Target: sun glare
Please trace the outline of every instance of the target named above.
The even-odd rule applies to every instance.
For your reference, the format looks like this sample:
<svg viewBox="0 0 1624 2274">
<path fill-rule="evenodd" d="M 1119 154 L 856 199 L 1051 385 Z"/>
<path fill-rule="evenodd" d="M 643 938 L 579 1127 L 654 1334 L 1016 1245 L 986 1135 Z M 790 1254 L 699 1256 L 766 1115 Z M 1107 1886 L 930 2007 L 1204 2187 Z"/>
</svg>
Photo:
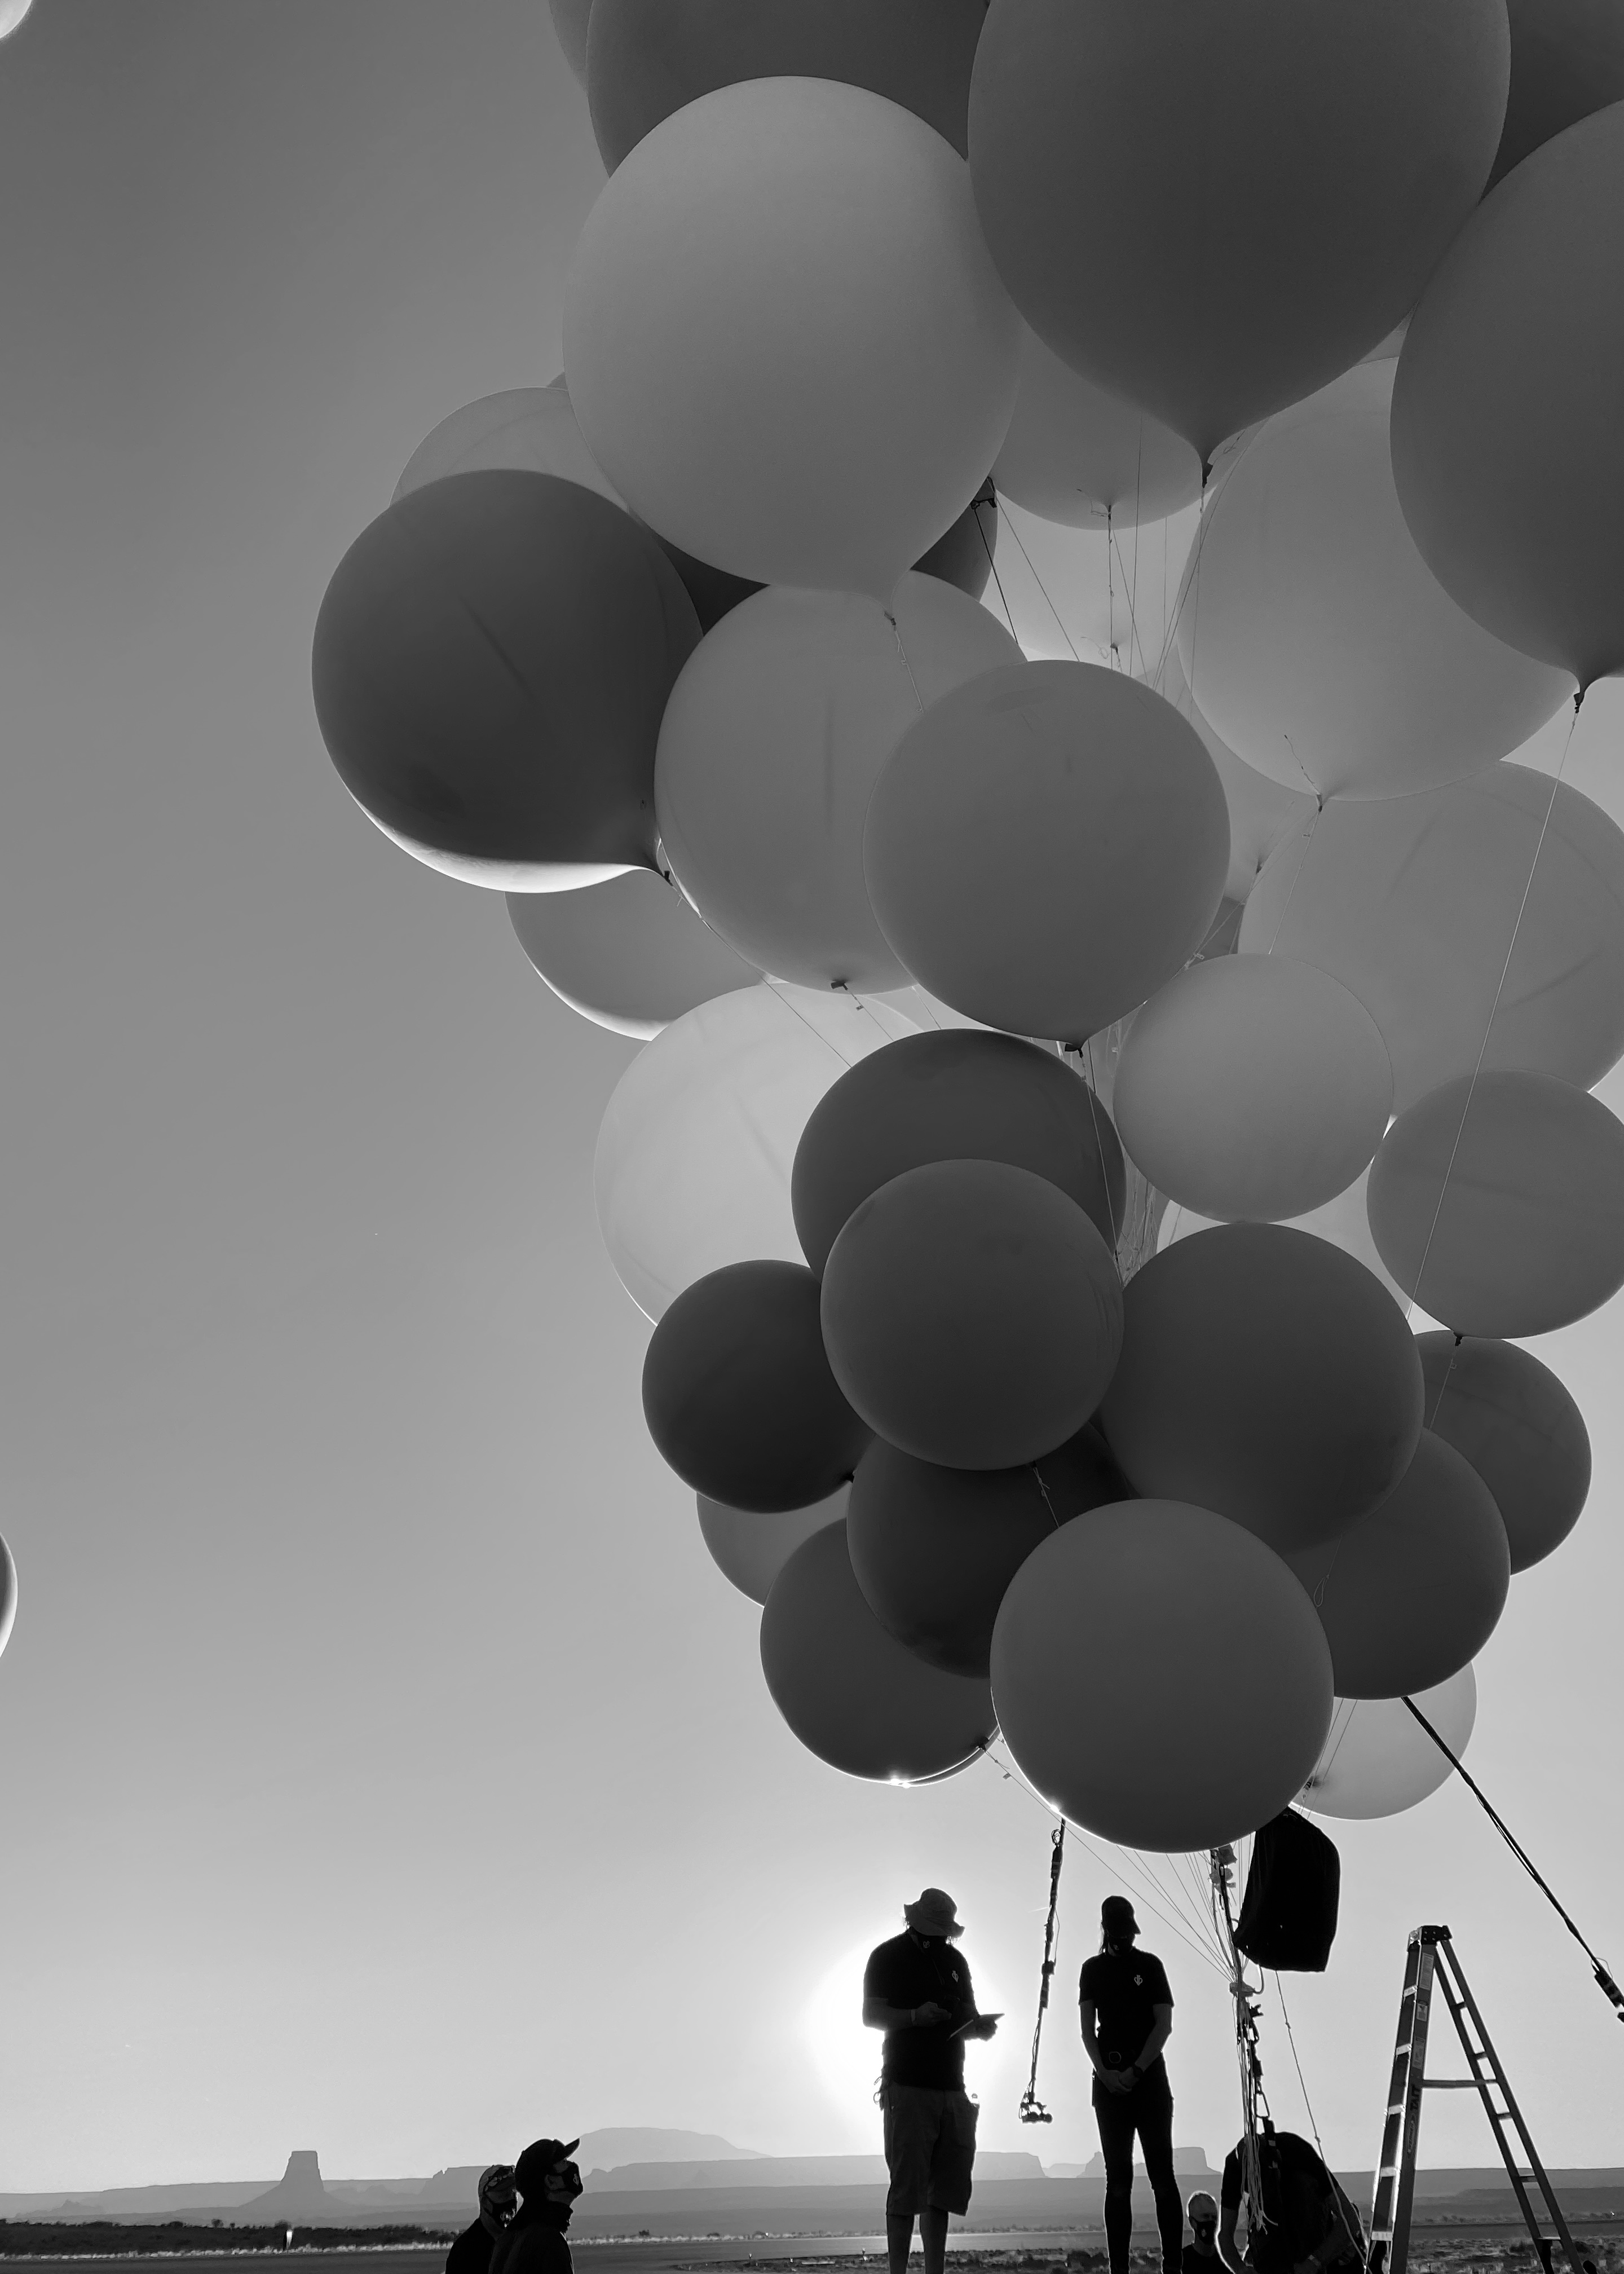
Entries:
<svg viewBox="0 0 1624 2274">
<path fill-rule="evenodd" d="M 871 2101 L 879 2070 L 882 2042 L 879 2033 L 864 2028 L 861 2019 L 863 1975 L 869 1951 L 885 1937 L 882 1930 L 850 1947 L 825 1973 L 808 2000 L 803 2017 L 803 2034 L 817 2075 L 826 2093 L 847 2118 L 866 2109 Z"/>
</svg>

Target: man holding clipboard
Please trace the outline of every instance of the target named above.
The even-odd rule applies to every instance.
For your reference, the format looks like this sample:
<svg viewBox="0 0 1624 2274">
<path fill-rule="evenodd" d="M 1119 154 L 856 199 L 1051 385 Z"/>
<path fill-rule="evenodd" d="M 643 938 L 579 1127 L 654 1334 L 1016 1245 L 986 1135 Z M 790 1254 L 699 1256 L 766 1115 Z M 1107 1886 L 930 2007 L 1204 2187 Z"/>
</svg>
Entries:
<svg viewBox="0 0 1624 2274">
<path fill-rule="evenodd" d="M 952 1899 L 941 1890 L 927 1887 L 916 1902 L 904 1905 L 906 1931 L 873 1951 L 865 1971 L 862 2016 L 865 2026 L 884 2030 L 880 2097 L 885 2156 L 891 2180 L 885 2211 L 890 2274 L 905 2274 L 915 2216 L 919 2220 L 925 2274 L 943 2274 L 950 2215 L 966 2211 L 970 2200 L 977 2110 L 963 2090 L 965 2041 L 991 2038 L 1000 2016 L 977 2013 L 968 1967 L 951 1945 L 963 1931 Z"/>
</svg>

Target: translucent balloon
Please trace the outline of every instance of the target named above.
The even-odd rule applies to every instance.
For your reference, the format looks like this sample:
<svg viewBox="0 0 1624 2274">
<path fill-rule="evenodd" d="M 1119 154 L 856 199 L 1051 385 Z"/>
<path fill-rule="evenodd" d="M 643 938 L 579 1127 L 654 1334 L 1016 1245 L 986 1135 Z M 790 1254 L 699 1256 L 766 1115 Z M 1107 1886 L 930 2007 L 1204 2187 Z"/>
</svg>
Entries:
<svg viewBox="0 0 1624 2274">
<path fill-rule="evenodd" d="M 874 919 L 863 873 L 863 828 L 875 786 L 898 740 L 927 704 L 981 673 L 1020 659 L 1013 640 L 989 612 L 947 584 L 914 573 L 900 579 L 891 608 L 855 594 L 774 588 L 744 602 L 707 636 L 673 689 L 661 727 L 656 769 L 656 812 L 663 848 L 685 891 L 710 922 L 756 966 L 798 984 L 874 990 L 904 984 L 908 974 Z"/>
<path fill-rule="evenodd" d="M 969 1015 L 1009 1031 L 1079 1043 L 1135 1006 L 1186 963 L 1202 942 L 1220 903 L 1229 860 L 1228 821 L 1221 783 L 1193 729 L 1161 697 L 1124 674 L 1082 663 L 1045 662 L 989 672 L 936 703 L 903 736 L 883 774 L 869 809 L 864 856 L 870 900 L 885 936 L 918 981 Z"/>
<path fill-rule="evenodd" d="M 1324 384 L 1384 336 L 1404 314 L 1481 193 L 1502 127 L 1509 70 L 1509 39 L 1501 0 L 1365 0 L 1357 10 L 1285 1 L 1192 10 L 1184 0 L 1137 0 L 1132 7 L 1076 4 L 1076 0 L 992 0 L 971 84 L 970 146 L 978 207 L 998 269 L 1027 321 L 1069 365 L 1152 411 L 1207 458 L 1225 437 Z"/>
<path fill-rule="evenodd" d="M 1304 1231 L 1323 1239 L 1360 1262 L 1379 1280 L 1396 1303 L 1408 1306 L 1409 1299 L 1387 1272 L 1370 1231 L 1366 1201 L 1368 1170 L 1329 1202 L 1300 1216 L 1286 1220 L 1286 1228 Z M 1217 1220 L 1174 1204 L 1166 1209 L 1158 1232 L 1158 1249 L 1210 1228 Z"/>
<path fill-rule="evenodd" d="M 769 1593 L 761 1627 L 762 1662 L 769 1690 L 794 1736 L 820 1759 L 850 1775 L 896 1782 L 940 1778 L 979 1758 L 997 1731 L 988 1683 L 932 1668 L 887 1633 L 861 1594 L 849 1561 L 844 1525 L 820 1530 L 790 1557 Z"/>
<path fill-rule="evenodd" d="M 561 380 L 546 388 L 508 390 L 477 400 L 455 410 L 433 428 L 408 462 L 394 493 L 395 501 L 432 482 L 461 472 L 507 469 L 545 474 L 575 482 L 624 508 L 624 501 L 592 460 Z"/>
<path fill-rule="evenodd" d="M 699 1524 L 707 1550 L 718 1569 L 735 1588 L 758 1603 L 765 1603 L 774 1580 L 793 1553 L 810 1536 L 833 1524 L 844 1524 L 850 1495 L 850 1485 L 841 1485 L 835 1493 L 807 1508 L 769 1513 L 735 1509 L 701 1495 L 696 1495 Z"/>
<path fill-rule="evenodd" d="M 1392 409 L 1392 465 L 1401 506 L 1420 553 L 1442 586 L 1470 616 L 1500 639 L 1589 683 L 1624 666 L 1624 558 L 1616 538 L 1624 508 L 1624 456 L 1618 448 L 1617 404 L 1624 384 L 1624 299 L 1614 287 L 1624 257 L 1624 109 L 1616 103 L 1560 134 L 1516 166 L 1477 212 L 1440 263 L 1416 309 L 1399 362 Z"/>
<path fill-rule="evenodd" d="M 818 1284 L 806 1267 L 768 1261 L 726 1266 L 685 1290 L 658 1324 L 647 1349 L 643 1374 L 643 1404 L 649 1432 L 663 1458 L 697 1492 L 737 1510 L 765 1512 L 801 1510 L 835 1492 L 852 1473 L 870 1434 L 841 1396 L 829 1367 L 818 1329 Z"/>
<path fill-rule="evenodd" d="M 861 1201 L 896 1176 L 929 1161 L 991 1158 L 1048 1178 L 1083 1209 L 1109 1244 L 1114 1245 L 1125 1202 L 1125 1171 L 1115 1129 L 1095 1095 L 1070 1066 L 1024 1040 L 977 1030 L 914 1035 L 870 1055 L 837 1081 L 808 1118 L 792 1171 L 791 1201 L 807 1261 L 820 1272 L 839 1232 Z"/>
<path fill-rule="evenodd" d="M 1493 1495 L 1507 1531 L 1514 1574 L 1548 1556 L 1572 1531 L 1588 1496 L 1591 1475 L 1591 1448 L 1581 1410 L 1557 1376 L 1531 1355 L 1507 1342 L 1431 1332 L 1417 1337 L 1426 1383 L 1426 1427 L 1467 1458 Z"/>
<path fill-rule="evenodd" d="M 893 1007 L 839 993 L 763 986 L 722 995 L 679 1018 L 638 1055 L 615 1088 L 599 1130 L 593 1173 L 598 1223 L 613 1266 L 628 1292 L 650 1319 L 658 1318 L 682 1288 L 725 1263 L 753 1258 L 802 1259 L 790 1203 L 790 1176 L 796 1147 L 811 1111 L 844 1071 L 874 1049 L 917 1029 Z"/>
<path fill-rule="evenodd" d="M 1283 956 L 1222 956 L 1191 966 L 1150 999 L 1137 1015 L 1119 1059 L 1112 1100 L 1127 1152 L 1150 1183 L 1176 1201 L 1221 1219 L 1293 1219 L 1333 1200 L 1365 1170 L 1387 1128 L 1393 1079 L 1385 1046 L 1367 1012 L 1344 987 L 1317 968 Z"/>
<path fill-rule="evenodd" d="M 1500 1072 L 1457 1078 L 1430 1093 L 1395 1122 L 1375 1158 L 1367 1189 L 1372 1232 L 1390 1273 L 1428 1314 L 1462 1335 L 1522 1337 L 1552 1330 L 1590 1314 L 1624 1284 L 1624 1126 L 1594 1096 L 1547 1075 Z"/>
<path fill-rule="evenodd" d="M 1274 418 L 1240 454 L 1204 517 L 1181 604 L 1177 639 L 1184 671 L 1198 670 L 1200 707 L 1218 734 L 1250 765 L 1292 788 L 1349 799 L 1401 795 L 1465 777 L 1519 747 L 1575 693 L 1572 677 L 1502 645 L 1464 614 L 1437 583 L 1410 538 L 1394 486 L 1387 431 L 1395 363 L 1360 364 L 1311 398 Z"/>
<path fill-rule="evenodd" d="M 1230 859 L 1225 884 L 1225 897 L 1244 906 L 1266 862 L 1288 839 L 1302 832 L 1316 812 L 1316 799 L 1303 789 L 1290 789 L 1243 762 L 1222 739 L 1192 700 L 1176 642 L 1171 644 L 1154 682 L 1163 696 L 1193 727 L 1213 762 L 1222 785 L 1230 826 Z"/>
<path fill-rule="evenodd" d="M 653 764 L 658 727 L 672 683 L 700 636 L 692 606 L 661 549 L 628 515 L 570 479 L 502 469 L 436 479 L 391 505 L 349 549 L 325 592 L 313 637 L 312 679 L 318 724 L 341 779 L 370 818 L 403 849 L 448 875 L 492 889 L 538 892 L 583 886 L 654 860 Z"/>
<path fill-rule="evenodd" d="M 594 130 L 605 164 L 612 170 L 659 121 L 707 93 L 745 80 L 799 77 L 825 79 L 864 87 L 912 111 L 963 154 L 966 149 L 968 88 L 977 41 L 985 19 L 985 0 L 601 0 L 593 14 L 586 76 Z"/>
<path fill-rule="evenodd" d="M 1305 834 L 1286 839 L 1267 862 L 1247 903 L 1239 937 L 1242 952 L 1276 952 L 1320 965 L 1357 996 L 1377 1022 L 1394 1066 L 1395 1112 L 1474 1065 L 1538 1070 L 1589 1087 L 1624 1051 L 1624 833 L 1588 798 L 1546 776 L 1502 763 L 1453 787 L 1401 800 L 1330 802 Z"/>
<path fill-rule="evenodd" d="M 1004 1592 L 1025 1558 L 1061 1524 L 1086 1510 L 1132 1495 L 1099 1431 L 1088 1426 L 1067 1444 L 1028 1465 L 997 1471 L 961 1471 L 919 1461 L 877 1439 L 864 1454 L 853 1481 L 846 1534 L 853 1566 L 864 1597 L 889 1632 L 933 1665 L 986 1679 L 995 1620 Z"/>
<path fill-rule="evenodd" d="M 572 401 L 592 453 L 635 510 L 672 543 L 741 577 L 887 595 L 900 574 L 944 531 L 981 486 L 1008 425 L 1017 380 L 1019 328 L 981 241 L 966 163 L 919 118 L 865 90 L 814 79 L 770 79 L 727 87 L 675 112 L 640 143 L 600 194 L 578 241 L 564 312 L 565 359 Z"/>
<path fill-rule="evenodd" d="M 1192 502 L 1201 493 L 1201 466 L 1191 445 L 1142 410 L 1093 384 L 1061 360 L 1028 327 L 1023 327 L 1019 387 L 1011 423 L 994 468 L 994 483 L 1012 501 L 1046 520 L 1079 528 L 1095 525 L 1109 515 L 1116 528 L 1154 523 Z"/>
<path fill-rule="evenodd" d="M 1278 1225 L 1225 1224 L 1169 1246 L 1140 1269 L 1125 1289 L 1124 1351 L 1100 1417 L 1115 1455 L 1141 1494 L 1201 1501 L 1284 1552 L 1343 1533 L 1390 1492 L 1410 1463 L 1421 1428 L 1423 1388 L 1419 1359 L 1402 1314 L 1372 1275 L 1327 1242 Z"/>
<path fill-rule="evenodd" d="M 560 998 L 591 1021 L 634 1038 L 649 1039 L 687 1012 L 724 992 L 757 983 L 761 975 L 704 924 L 679 891 L 657 872 L 640 869 L 575 892 L 507 896 L 512 928 L 533 968 Z"/>
<path fill-rule="evenodd" d="M 1022 1773 L 1042 1798 L 1090 1834 L 1139 1849 L 1177 1853 L 1242 1838 L 1289 1803 L 1318 1757 L 1333 1710 L 1330 1654 L 1311 1602 L 1283 1562 L 1251 1533 L 1199 1507 L 1152 1499 L 1100 1508 L 1066 1523 L 1026 1560 L 1004 1596 L 990 1653 L 993 1693 L 1002 1734 Z"/>
<path fill-rule="evenodd" d="M 1336 1700 L 1330 1730 L 1320 1758 L 1298 1797 L 1298 1805 L 1327 1817 L 1366 1820 L 1395 1814 L 1416 1805 L 1440 1788 L 1453 1773 L 1450 1762 L 1409 1712 L 1402 1698 L 1357 1701 Z M 1457 1758 L 1462 1756 L 1471 1736 L 1477 1706 L 1474 1670 L 1468 1665 L 1440 1685 L 1417 1695 L 1415 1703 Z"/>
<path fill-rule="evenodd" d="M 1045 1178 L 996 1161 L 954 1160 L 928 1163 L 895 1178 L 858 1205 L 834 1243 L 823 1272 L 822 1319 L 831 1365 L 846 1397 L 881 1435 L 917 1458 L 958 1468 L 996 1469 L 1034 1460 L 1072 1437 L 1097 1407 L 1122 1345 L 1122 1292 L 1112 1253 L 1080 1207 Z"/>
<path fill-rule="evenodd" d="M 1336 1692 L 1345 1698 L 1394 1698 L 1433 1687 L 1468 1664 L 1488 1639 L 1504 1610 L 1511 1578 L 1507 1538 L 1492 1495 L 1471 1465 L 1440 1438 L 1424 1429 L 1410 1466 L 1387 1499 L 1336 1540 L 1292 1553 L 1286 1558 L 1312 1598 L 1329 1641 Z"/>
<path fill-rule="evenodd" d="M 1507 0 L 1512 44 L 1510 85 L 1505 122 L 1489 184 L 1490 188 L 1531 152 L 1580 119 L 1624 98 L 1624 17 L 1613 0 Z"/>
</svg>

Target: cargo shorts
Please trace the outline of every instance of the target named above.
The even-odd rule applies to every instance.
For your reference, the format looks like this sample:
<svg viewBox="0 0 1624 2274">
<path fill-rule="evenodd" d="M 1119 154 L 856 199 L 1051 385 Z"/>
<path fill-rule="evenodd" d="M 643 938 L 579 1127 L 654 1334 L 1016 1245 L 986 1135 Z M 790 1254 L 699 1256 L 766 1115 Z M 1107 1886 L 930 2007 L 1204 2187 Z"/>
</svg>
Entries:
<svg viewBox="0 0 1624 2274">
<path fill-rule="evenodd" d="M 963 2214 L 970 2205 L 978 2108 L 961 2090 L 945 2090 L 887 2082 L 883 2090 L 883 2148 L 890 2175 L 886 2216 L 916 2215 L 929 2209 Z"/>
</svg>

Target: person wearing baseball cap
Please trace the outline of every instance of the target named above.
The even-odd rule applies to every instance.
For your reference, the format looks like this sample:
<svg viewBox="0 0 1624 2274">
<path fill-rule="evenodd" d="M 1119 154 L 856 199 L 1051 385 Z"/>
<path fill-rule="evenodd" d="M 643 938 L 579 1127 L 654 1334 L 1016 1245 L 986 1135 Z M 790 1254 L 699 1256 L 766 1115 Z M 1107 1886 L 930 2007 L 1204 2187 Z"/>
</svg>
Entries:
<svg viewBox="0 0 1624 2274">
<path fill-rule="evenodd" d="M 1173 2102 L 1162 2051 L 1171 2033 L 1173 1999 L 1166 1972 L 1158 1958 L 1134 1948 L 1139 1931 L 1132 1903 L 1124 1896 L 1110 1896 L 1101 1905 L 1101 1950 L 1084 1963 L 1079 1982 L 1079 2011 L 1084 2047 L 1094 2073 L 1092 2096 L 1106 2172 L 1104 2214 L 1110 2274 L 1127 2274 L 1132 2221 L 1133 2146 L 1137 2135 L 1155 2203 L 1164 2274 L 1182 2274 L 1184 2208 L 1172 2165 Z"/>
<path fill-rule="evenodd" d="M 445 2274 L 487 2274 L 496 2242 L 515 2213 L 516 2202 L 513 2168 L 499 2163 L 485 2168 L 480 2176 L 477 2189 L 477 2215 L 474 2222 L 454 2240 L 447 2255 Z"/>
<path fill-rule="evenodd" d="M 531 2142 L 519 2156 L 512 2175 L 520 2206 L 492 2251 L 489 2274 L 573 2274 L 573 2261 L 565 2234 L 575 2201 L 583 2191 L 583 2180 L 573 2154 L 580 2141 L 544 2138 Z"/>
<path fill-rule="evenodd" d="M 943 2274 L 950 2215 L 968 2210 L 978 2110 L 964 2091 L 965 2041 L 992 2037 L 999 2016 L 977 2012 L 968 1967 L 953 1945 L 963 1931 L 952 1899 L 940 1888 L 926 1887 L 916 1901 L 904 1905 L 905 1932 L 875 1948 L 865 1969 L 862 2011 L 864 2026 L 884 2031 L 879 2099 L 883 2119 L 883 2148 L 891 2180 L 885 2214 L 890 2274 L 906 2274 L 915 2216 L 919 2220 L 925 2274 Z"/>
</svg>

